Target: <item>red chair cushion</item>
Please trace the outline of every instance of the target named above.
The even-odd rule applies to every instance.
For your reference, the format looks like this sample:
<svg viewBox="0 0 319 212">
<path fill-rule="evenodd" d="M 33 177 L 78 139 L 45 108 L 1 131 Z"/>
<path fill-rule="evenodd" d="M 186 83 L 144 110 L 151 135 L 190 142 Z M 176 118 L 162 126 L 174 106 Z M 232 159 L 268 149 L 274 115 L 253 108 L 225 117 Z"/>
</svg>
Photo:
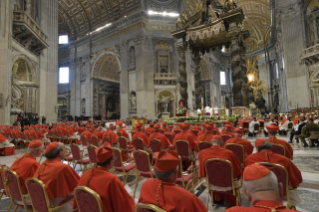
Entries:
<svg viewBox="0 0 319 212">
<path fill-rule="evenodd" d="M 187 184 L 192 178 L 192 174 L 186 174 L 188 175 L 183 175 L 184 182 Z M 182 178 L 181 177 L 179 178 L 176 179 L 176 184 L 182 185 Z"/>
<path fill-rule="evenodd" d="M 135 168 L 135 164 L 131 164 L 124 166 L 125 173 L 126 172 L 128 172 Z M 115 170 L 119 172 L 123 172 L 123 171 L 122 167 L 116 167 Z"/>
<path fill-rule="evenodd" d="M 140 172 L 140 174 L 142 177 L 151 178 L 151 176 L 150 172 Z M 155 173 L 153 169 L 152 173 L 153 177 L 155 177 Z"/>
<path fill-rule="evenodd" d="M 78 164 L 86 164 L 90 163 L 90 161 L 87 157 L 86 159 L 78 160 L 77 161 Z"/>
</svg>

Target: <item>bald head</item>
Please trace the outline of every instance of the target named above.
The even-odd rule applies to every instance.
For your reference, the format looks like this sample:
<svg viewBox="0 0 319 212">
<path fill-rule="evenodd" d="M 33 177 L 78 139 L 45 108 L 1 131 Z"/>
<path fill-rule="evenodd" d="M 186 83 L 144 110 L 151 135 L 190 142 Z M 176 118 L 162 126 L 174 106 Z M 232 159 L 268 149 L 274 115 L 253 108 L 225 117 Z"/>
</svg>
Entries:
<svg viewBox="0 0 319 212">
<path fill-rule="evenodd" d="M 222 146 L 223 145 L 223 141 L 219 139 L 212 139 L 211 141 L 212 145 Z"/>
</svg>

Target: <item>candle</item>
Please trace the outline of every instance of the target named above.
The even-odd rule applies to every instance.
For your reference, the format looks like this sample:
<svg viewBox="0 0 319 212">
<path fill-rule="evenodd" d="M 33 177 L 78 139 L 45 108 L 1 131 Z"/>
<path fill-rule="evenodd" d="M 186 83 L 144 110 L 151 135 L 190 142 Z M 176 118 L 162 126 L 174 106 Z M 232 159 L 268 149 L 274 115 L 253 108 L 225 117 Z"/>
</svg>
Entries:
<svg viewBox="0 0 319 212">
<path fill-rule="evenodd" d="M 203 97 L 201 97 L 201 102 L 203 105 Z"/>
</svg>

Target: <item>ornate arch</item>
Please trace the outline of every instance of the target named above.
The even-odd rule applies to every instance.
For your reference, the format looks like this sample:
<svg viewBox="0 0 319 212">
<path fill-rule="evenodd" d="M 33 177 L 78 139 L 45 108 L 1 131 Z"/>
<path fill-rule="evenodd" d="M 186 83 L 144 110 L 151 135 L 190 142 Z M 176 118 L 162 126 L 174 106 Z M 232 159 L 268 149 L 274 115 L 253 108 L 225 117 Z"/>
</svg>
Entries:
<svg viewBox="0 0 319 212">
<path fill-rule="evenodd" d="M 106 51 L 105 52 L 100 54 L 96 59 L 94 62 L 92 70 L 92 77 L 104 79 L 112 81 L 119 82 L 120 81 L 120 77 L 121 65 L 120 61 L 116 54 L 114 52 Z"/>
<path fill-rule="evenodd" d="M 34 80 L 36 84 L 38 84 L 37 67 L 37 63 L 31 60 L 30 58 L 23 54 L 19 53 L 15 54 L 13 52 L 12 62 L 12 66 L 11 70 L 12 69 L 16 61 L 18 61 L 20 59 L 24 60 L 29 66 L 31 68 L 32 74 L 35 78 L 35 80 Z"/>
</svg>

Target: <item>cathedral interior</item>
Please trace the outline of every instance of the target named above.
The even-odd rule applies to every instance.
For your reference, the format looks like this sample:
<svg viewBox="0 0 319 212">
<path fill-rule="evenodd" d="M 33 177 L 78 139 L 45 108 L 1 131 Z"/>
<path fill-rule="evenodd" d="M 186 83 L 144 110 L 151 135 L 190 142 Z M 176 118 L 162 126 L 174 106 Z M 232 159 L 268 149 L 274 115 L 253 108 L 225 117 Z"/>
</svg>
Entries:
<svg viewBox="0 0 319 212">
<path fill-rule="evenodd" d="M 300 108 L 317 108 L 319 103 L 318 94 L 318 66 L 319 2 L 315 0 L 222 0 L 82 0 L 7 0 L 1 2 L 1 30 L 0 45 L 1 51 L 0 124 L 13 124 L 20 111 L 46 116 L 47 123 L 91 117 L 97 120 L 124 119 L 135 117 L 160 118 L 164 116 L 175 117 L 179 99 L 183 99 L 190 110 L 201 109 L 202 98 L 205 106 L 229 109 L 235 106 L 256 107 L 260 112 L 273 113 L 283 113 Z"/>
</svg>

